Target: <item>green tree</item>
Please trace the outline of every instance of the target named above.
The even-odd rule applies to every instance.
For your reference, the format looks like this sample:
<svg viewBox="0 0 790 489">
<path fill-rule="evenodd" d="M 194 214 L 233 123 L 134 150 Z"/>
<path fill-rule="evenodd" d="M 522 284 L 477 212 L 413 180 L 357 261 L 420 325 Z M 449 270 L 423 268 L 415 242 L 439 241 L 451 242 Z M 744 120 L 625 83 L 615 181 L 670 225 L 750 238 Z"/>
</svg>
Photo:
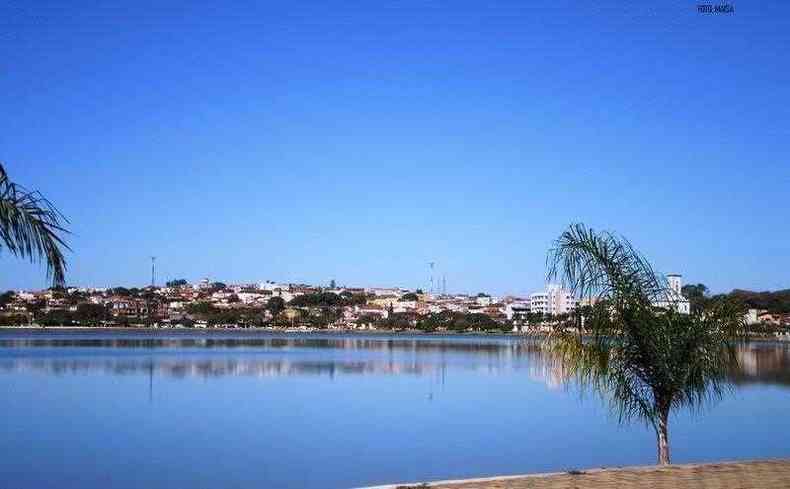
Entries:
<svg viewBox="0 0 790 489">
<path fill-rule="evenodd" d="M 26 324 L 30 321 L 27 316 L 23 314 L 12 314 L 10 315 L 0 315 L 0 326 L 18 326 Z"/>
<path fill-rule="evenodd" d="M 70 250 L 63 237 L 70 232 L 64 227 L 68 221 L 52 204 L 37 191 L 30 191 L 19 185 L 10 181 L 2 164 L 0 164 L 0 237 L 2 241 L 0 252 L 4 248 L 13 255 L 34 262 L 45 262 L 47 269 L 47 276 L 51 277 L 54 285 L 65 285 L 66 264 L 64 250 Z"/>
<path fill-rule="evenodd" d="M 428 314 L 419 318 L 416 324 L 416 328 L 425 331 L 433 331 L 439 329 L 445 329 L 451 331 L 461 332 L 469 330 L 480 331 L 510 331 L 512 328 L 512 324 L 501 323 L 484 314 L 478 313 L 466 313 L 447 311 L 440 311 L 442 312 Z"/>
<path fill-rule="evenodd" d="M 110 295 L 115 295 L 125 297 L 132 295 L 130 289 L 123 287 L 114 287 L 116 288 L 112 288 L 108 291 Z"/>
<path fill-rule="evenodd" d="M 271 312 L 273 318 L 276 318 L 285 308 L 285 302 L 283 298 L 278 296 L 276 296 L 269 299 L 265 307 Z"/>
<path fill-rule="evenodd" d="M 196 303 L 191 303 L 186 306 L 186 312 L 191 315 L 206 316 L 214 314 L 218 311 L 211 303 L 207 302 L 194 302 Z"/>
<path fill-rule="evenodd" d="M 668 425 L 670 410 L 686 407 L 694 408 L 719 398 L 730 388 L 724 377 L 735 361 L 734 342 L 743 329 L 743 309 L 732 301 L 718 300 L 706 305 L 705 310 L 686 315 L 655 306 L 656 302 L 676 300 L 665 278 L 654 271 L 646 259 L 625 239 L 606 232 L 597 232 L 579 224 L 572 226 L 559 237 L 549 255 L 549 280 L 559 279 L 580 297 L 595 297 L 608 303 L 605 309 L 598 308 L 585 323 L 583 331 L 577 332 L 564 327 L 556 328 L 546 344 L 555 352 L 569 376 L 607 397 L 621 421 L 640 419 L 650 424 L 656 432 L 658 464 L 670 464 Z"/>
<path fill-rule="evenodd" d="M 528 312 L 526 315 L 526 319 L 529 325 L 531 326 L 535 326 L 539 325 L 542 321 L 543 317 L 542 313 L 536 312 Z"/>
<path fill-rule="evenodd" d="M 409 302 L 418 301 L 418 295 L 415 293 L 407 293 L 403 295 L 397 300 L 400 302 Z"/>
<path fill-rule="evenodd" d="M 177 287 L 182 287 L 187 285 L 188 283 L 186 279 L 177 279 L 169 281 L 166 282 L 166 286 L 170 288 Z"/>
<path fill-rule="evenodd" d="M 46 307 L 46 301 L 42 299 L 38 299 L 33 301 L 26 304 L 27 311 L 35 317 L 39 317 L 41 315 L 41 311 Z"/>
<path fill-rule="evenodd" d="M 15 297 L 15 292 L 11 290 L 9 290 L 0 295 L 0 308 L 5 307 L 5 306 L 13 301 Z"/>
<path fill-rule="evenodd" d="M 319 292 L 300 295 L 293 298 L 288 304 L 295 307 L 322 307 L 341 306 L 345 305 L 349 302 L 340 295 L 330 292 Z"/>
<path fill-rule="evenodd" d="M 333 278 L 331 281 L 330 279 L 329 288 L 331 289 L 335 289 L 336 287 L 336 282 Z"/>
<path fill-rule="evenodd" d="M 64 310 L 59 309 L 57 310 L 52 310 L 48 312 L 37 321 L 43 326 L 69 326 L 75 324 L 74 313 Z"/>
<path fill-rule="evenodd" d="M 73 315 L 73 319 L 84 324 L 95 324 L 101 321 L 109 319 L 110 315 L 106 307 L 100 304 L 86 303 L 78 304 L 76 311 Z"/>
<path fill-rule="evenodd" d="M 764 309 L 774 313 L 790 313 L 790 289 L 781 290 L 770 292 L 771 291 L 757 292 L 745 290 L 735 289 L 726 296 L 742 301 L 749 308 Z"/>
<path fill-rule="evenodd" d="M 702 282 L 697 284 L 688 284 L 683 286 L 681 290 L 682 295 L 686 297 L 689 301 L 691 310 L 697 312 L 701 311 L 704 307 L 707 300 L 708 288 Z"/>
<path fill-rule="evenodd" d="M 342 305 L 362 305 L 366 304 L 368 300 L 368 296 L 364 293 L 353 293 L 349 291 L 344 291 L 340 293 L 340 297 L 345 300 L 343 300 Z"/>
</svg>

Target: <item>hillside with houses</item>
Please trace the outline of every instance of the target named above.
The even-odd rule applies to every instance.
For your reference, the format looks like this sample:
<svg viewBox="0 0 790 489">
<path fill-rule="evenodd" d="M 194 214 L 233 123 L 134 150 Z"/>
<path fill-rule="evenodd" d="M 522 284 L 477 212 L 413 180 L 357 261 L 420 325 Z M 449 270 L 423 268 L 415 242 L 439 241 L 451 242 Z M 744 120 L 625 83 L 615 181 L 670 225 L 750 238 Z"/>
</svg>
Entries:
<svg viewBox="0 0 790 489">
<path fill-rule="evenodd" d="M 172 280 L 162 287 L 150 286 L 139 288 L 57 288 L 35 291 L 8 291 L 0 295 L 0 326 L 50 326 L 230 328 L 327 329 L 452 331 L 529 332 L 546 331 L 558 325 L 572 325 L 597 304 L 591 299 L 577 300 L 570 292 L 550 284 L 545 290 L 524 296 L 505 296 L 435 293 L 397 287 L 342 287 L 331 283 L 328 287 L 267 281 L 259 283 L 229 284 L 205 279 L 192 284 L 184 280 Z M 790 314 L 782 308 L 749 307 L 746 319 L 757 331 L 781 330 L 790 327 Z M 691 305 L 695 305 L 694 286 L 681 287 L 678 277 L 677 283 L 669 281 L 673 291 L 677 289 L 675 303 L 680 312 L 687 312 L 690 306 L 685 294 L 692 296 Z M 764 293 L 747 294 L 742 291 L 733 291 L 741 297 L 755 300 L 757 305 L 776 304 Z"/>
</svg>

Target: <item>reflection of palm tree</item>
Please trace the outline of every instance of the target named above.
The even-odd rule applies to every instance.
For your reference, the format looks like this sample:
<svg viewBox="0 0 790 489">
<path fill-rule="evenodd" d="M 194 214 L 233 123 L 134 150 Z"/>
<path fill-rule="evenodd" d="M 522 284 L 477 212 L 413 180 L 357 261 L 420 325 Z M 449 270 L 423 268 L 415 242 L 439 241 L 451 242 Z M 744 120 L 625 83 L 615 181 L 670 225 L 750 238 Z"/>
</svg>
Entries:
<svg viewBox="0 0 790 489">
<path fill-rule="evenodd" d="M 10 181 L 1 163 L 0 166 L 0 236 L 5 247 L 10 253 L 21 258 L 26 258 L 33 262 L 46 262 L 48 276 L 52 277 L 54 285 L 64 286 L 66 265 L 63 250 L 70 250 L 61 237 L 69 232 L 62 226 L 68 221 L 52 204 L 37 191 L 30 191 Z"/>
<path fill-rule="evenodd" d="M 671 408 L 694 407 L 720 397 L 727 387 L 725 376 L 735 360 L 733 341 L 743 325 L 743 310 L 726 300 L 713 301 L 702 311 L 694 311 L 689 315 L 677 313 L 671 306 L 678 299 L 669 288 L 665 278 L 654 272 L 649 263 L 623 238 L 607 233 L 598 233 L 581 225 L 573 225 L 561 235 L 549 255 L 549 279 L 559 278 L 577 294 L 597 298 L 593 311 L 585 320 L 583 330 L 587 338 L 558 327 L 553 336 L 560 341 L 549 343 L 559 354 L 560 360 L 582 383 L 607 395 L 622 420 L 637 418 L 649 422 L 656 431 L 659 464 L 669 464 L 668 417 Z M 670 308 L 656 308 L 655 303 L 669 303 Z"/>
</svg>

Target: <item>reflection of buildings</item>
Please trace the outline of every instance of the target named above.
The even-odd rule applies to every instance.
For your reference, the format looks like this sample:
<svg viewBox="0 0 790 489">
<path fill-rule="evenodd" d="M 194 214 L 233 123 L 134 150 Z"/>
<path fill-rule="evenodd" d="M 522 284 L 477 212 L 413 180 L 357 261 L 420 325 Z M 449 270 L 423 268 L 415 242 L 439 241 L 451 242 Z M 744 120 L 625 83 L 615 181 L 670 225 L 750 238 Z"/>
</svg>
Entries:
<svg viewBox="0 0 790 489">
<path fill-rule="evenodd" d="M 422 375 L 434 371 L 437 366 L 432 364 L 417 364 L 359 361 L 354 362 L 266 360 L 256 359 L 222 358 L 213 359 L 199 358 L 189 358 L 181 359 L 168 357 L 162 358 L 112 358 L 70 358 L 14 358 L 0 361 L 0 373 L 28 371 L 59 375 L 93 372 L 115 375 L 127 375 L 140 374 L 179 378 L 192 377 L 212 377 L 235 376 L 270 377 L 301 375 L 374 374 L 395 375 Z"/>
<path fill-rule="evenodd" d="M 331 336 L 310 338 L 306 336 L 254 338 L 167 338 L 149 339 L 135 338 L 94 340 L 78 339 L 26 339 L 0 340 L 0 349 L 14 352 L 13 356 L 4 357 L 0 352 L 0 372 L 29 371 L 58 375 L 94 372 L 113 375 L 144 374 L 178 378 L 191 377 L 247 376 L 264 377 L 308 375 L 432 375 L 452 369 L 496 374 L 522 368 L 533 361 L 530 353 L 539 348 L 535 342 L 507 338 L 453 337 L 399 337 Z M 44 356 L 36 352 L 46 348 Z"/>
<path fill-rule="evenodd" d="M 790 345 L 784 343 L 760 342 L 739 345 L 736 352 L 738 364 L 738 369 L 733 372 L 732 377 L 733 381 L 738 384 L 759 383 L 790 385 Z"/>
<path fill-rule="evenodd" d="M 550 358 L 548 355 L 545 355 L 542 361 L 534 362 L 529 370 L 529 375 L 531 379 L 544 383 L 549 389 L 554 390 L 558 389 L 568 382 L 569 376 L 566 370 L 559 360 Z"/>
<path fill-rule="evenodd" d="M 94 372 L 111 375 L 140 375 L 176 378 L 238 376 L 262 377 L 303 376 L 374 375 L 452 376 L 472 372 L 490 375 L 515 375 L 524 371 L 527 377 L 555 388 L 571 380 L 558 358 L 542 347 L 539 340 L 514 337 L 356 335 L 294 336 L 278 335 L 249 337 L 237 336 L 180 337 L 176 335 L 158 338 L 138 337 L 93 339 L 76 337 L 9 339 L 0 340 L 0 375 L 27 371 L 49 375 L 67 375 Z M 790 385 L 790 343 L 754 342 L 737 346 L 738 367 L 730 374 L 735 384 L 762 383 Z"/>
</svg>

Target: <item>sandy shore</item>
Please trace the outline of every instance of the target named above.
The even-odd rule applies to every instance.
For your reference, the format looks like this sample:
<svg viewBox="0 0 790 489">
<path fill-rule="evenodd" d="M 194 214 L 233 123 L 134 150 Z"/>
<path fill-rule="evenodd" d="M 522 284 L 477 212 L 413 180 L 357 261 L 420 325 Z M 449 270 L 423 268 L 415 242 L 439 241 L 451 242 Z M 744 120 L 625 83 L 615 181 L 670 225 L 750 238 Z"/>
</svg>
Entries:
<svg viewBox="0 0 790 489">
<path fill-rule="evenodd" d="M 790 459 L 758 461 L 675 465 L 664 467 L 652 466 L 586 470 L 571 474 L 569 472 L 511 476 L 423 483 L 396 484 L 372 487 L 367 489 L 416 489 L 420 488 L 459 489 L 633 489 L 641 488 L 662 489 L 688 489 L 695 488 L 718 489 L 785 488 L 790 488 Z"/>
</svg>

